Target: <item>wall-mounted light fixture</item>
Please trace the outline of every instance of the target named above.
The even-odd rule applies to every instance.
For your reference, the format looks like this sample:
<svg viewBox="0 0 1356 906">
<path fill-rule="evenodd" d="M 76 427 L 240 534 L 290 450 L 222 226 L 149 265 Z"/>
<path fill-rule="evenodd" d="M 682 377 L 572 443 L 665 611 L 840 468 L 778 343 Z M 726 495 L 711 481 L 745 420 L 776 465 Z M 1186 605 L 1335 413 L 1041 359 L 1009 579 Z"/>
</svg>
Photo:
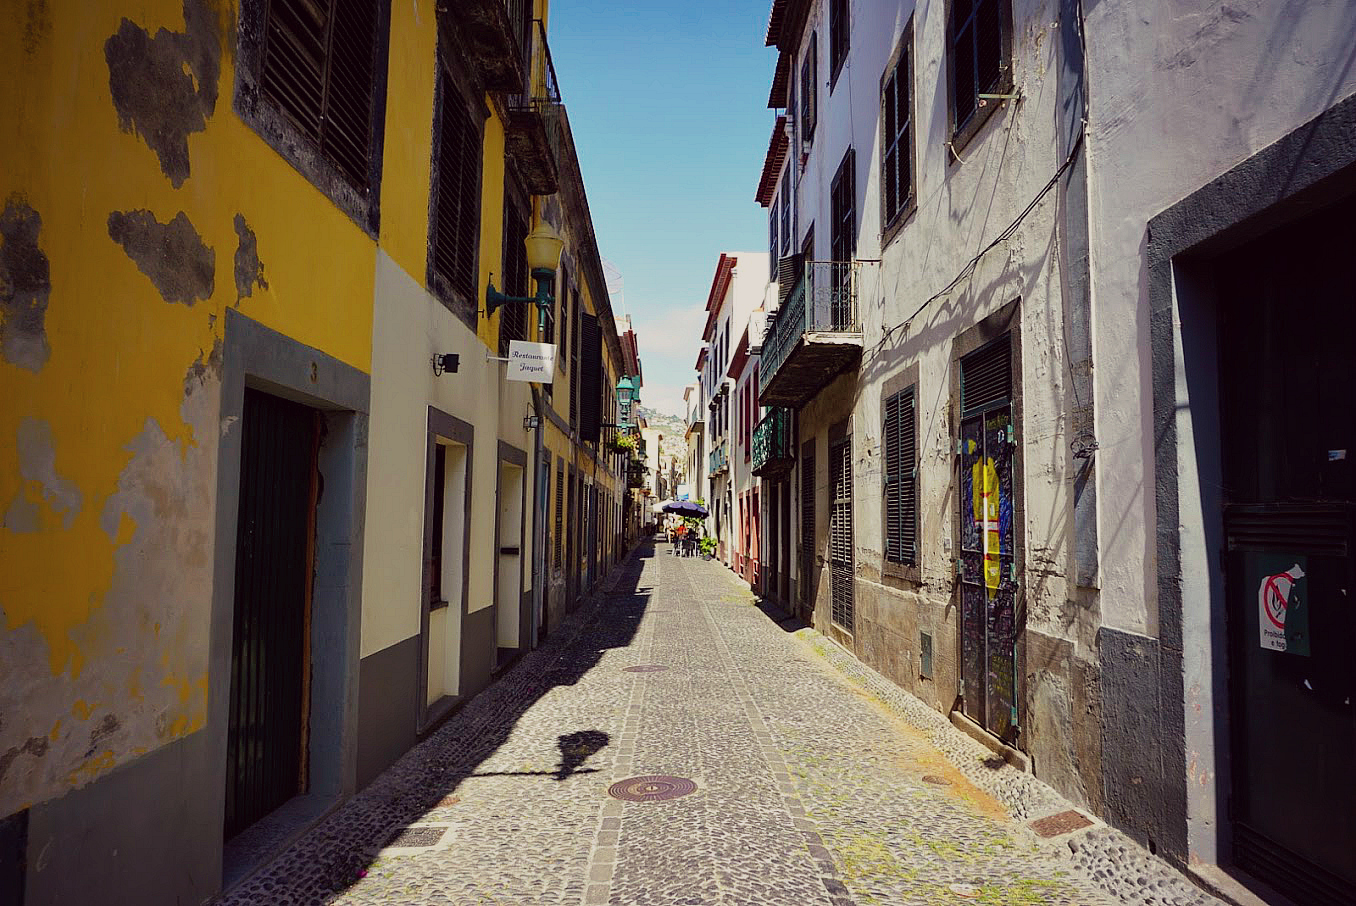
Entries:
<svg viewBox="0 0 1356 906">
<path fill-rule="evenodd" d="M 517 297 L 505 295 L 495 289 L 492 280 L 487 285 L 485 300 L 487 317 L 493 315 L 498 308 L 506 304 L 535 304 L 539 311 L 539 330 L 545 331 L 547 314 L 554 302 L 552 288 L 565 241 L 546 221 L 542 219 L 524 241 L 529 269 L 536 283 L 536 295 L 532 297 Z"/>
<path fill-rule="evenodd" d="M 540 427 L 541 422 L 539 416 L 530 414 L 526 416 L 523 421 L 523 427 L 525 431 L 531 431 Z"/>
<path fill-rule="evenodd" d="M 459 366 L 459 354 L 453 353 L 448 354 L 438 354 L 433 356 L 432 361 L 433 371 L 436 376 L 440 376 L 445 373 L 457 373 Z"/>
</svg>

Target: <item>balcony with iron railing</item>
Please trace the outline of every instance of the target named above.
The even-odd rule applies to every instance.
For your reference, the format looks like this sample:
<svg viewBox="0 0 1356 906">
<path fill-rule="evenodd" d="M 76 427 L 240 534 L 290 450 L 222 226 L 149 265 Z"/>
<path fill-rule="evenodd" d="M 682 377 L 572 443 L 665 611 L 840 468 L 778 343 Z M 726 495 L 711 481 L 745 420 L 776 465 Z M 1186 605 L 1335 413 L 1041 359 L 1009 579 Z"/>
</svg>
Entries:
<svg viewBox="0 0 1356 906">
<path fill-rule="evenodd" d="M 528 191 L 535 195 L 552 195 L 560 188 L 558 167 L 561 123 L 561 96 L 543 22 L 533 19 L 526 39 L 526 76 L 519 84 L 520 92 L 506 96 L 505 150 Z"/>
<path fill-rule="evenodd" d="M 708 474 L 712 477 L 728 469 L 728 448 L 726 442 L 721 442 L 710 452 L 708 463 Z"/>
<path fill-rule="evenodd" d="M 795 462 L 791 432 L 792 418 L 791 410 L 783 407 L 773 407 L 755 426 L 752 445 L 752 473 L 763 478 L 779 478 L 791 472 Z"/>
<path fill-rule="evenodd" d="M 767 330 L 762 347 L 759 399 L 764 405 L 800 408 L 843 372 L 857 365 L 861 358 L 863 338 L 858 308 L 858 290 L 861 262 L 806 261 L 792 277 L 794 282 Z"/>
<path fill-rule="evenodd" d="M 526 48 L 531 17 L 529 0 L 445 0 L 436 5 L 438 16 L 452 27 L 460 37 L 460 46 L 486 89 L 492 91 L 521 91 L 529 75 Z"/>
</svg>

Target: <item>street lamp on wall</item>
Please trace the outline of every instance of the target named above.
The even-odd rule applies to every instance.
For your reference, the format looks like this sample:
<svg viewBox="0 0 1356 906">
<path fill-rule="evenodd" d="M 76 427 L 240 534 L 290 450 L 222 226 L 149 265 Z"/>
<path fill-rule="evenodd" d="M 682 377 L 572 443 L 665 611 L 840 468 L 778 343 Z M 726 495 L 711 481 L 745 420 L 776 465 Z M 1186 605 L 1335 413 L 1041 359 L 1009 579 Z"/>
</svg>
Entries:
<svg viewBox="0 0 1356 906">
<path fill-rule="evenodd" d="M 491 279 L 487 286 L 485 300 L 487 316 L 492 316 L 498 308 L 506 304 L 536 304 L 539 312 L 539 330 L 545 331 L 547 314 L 554 302 L 552 288 L 564 245 L 564 240 L 547 221 L 541 220 L 524 241 L 529 269 L 536 284 L 536 295 L 531 297 L 508 296 L 496 290 Z"/>
</svg>

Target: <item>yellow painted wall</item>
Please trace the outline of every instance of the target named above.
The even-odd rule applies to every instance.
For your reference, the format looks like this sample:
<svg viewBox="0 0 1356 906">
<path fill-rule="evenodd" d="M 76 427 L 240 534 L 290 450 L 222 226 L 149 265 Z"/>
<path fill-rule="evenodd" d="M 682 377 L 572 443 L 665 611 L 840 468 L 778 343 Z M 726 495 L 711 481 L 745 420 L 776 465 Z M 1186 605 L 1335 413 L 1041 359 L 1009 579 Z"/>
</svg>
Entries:
<svg viewBox="0 0 1356 906">
<path fill-rule="evenodd" d="M 218 402 L 214 355 L 229 307 L 365 372 L 370 368 L 374 242 L 248 128 L 232 110 L 234 12 L 223 4 L 214 29 L 223 50 L 214 111 L 188 140 L 190 176 L 176 189 L 143 138 L 121 127 L 112 100 L 104 43 L 122 27 L 185 32 L 182 0 L 17 4 L 0 35 L 0 116 L 9 128 L 0 150 L 0 200 L 14 212 L 28 205 L 42 220 L 37 244 L 49 262 L 51 286 L 44 324 L 51 355 L 37 372 L 0 358 L 0 512 L 7 514 L 0 535 L 0 751 L 21 751 L 0 781 L 0 816 L 86 781 L 127 759 L 203 726 L 206 709 L 208 620 L 212 589 Z M 148 210 L 163 224 L 183 212 L 214 255 L 211 294 L 190 304 L 166 301 L 109 232 L 109 213 Z M 255 233 L 266 285 L 238 300 L 234 271 L 237 213 Z"/>
</svg>

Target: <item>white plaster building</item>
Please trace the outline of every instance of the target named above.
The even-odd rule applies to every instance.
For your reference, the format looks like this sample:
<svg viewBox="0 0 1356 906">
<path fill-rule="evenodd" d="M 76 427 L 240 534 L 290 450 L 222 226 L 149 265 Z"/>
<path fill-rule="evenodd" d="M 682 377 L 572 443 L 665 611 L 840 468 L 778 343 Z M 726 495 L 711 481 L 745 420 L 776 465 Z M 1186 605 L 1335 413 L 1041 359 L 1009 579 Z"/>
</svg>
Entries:
<svg viewBox="0 0 1356 906">
<path fill-rule="evenodd" d="M 1340 605 L 1350 581 L 1354 491 L 1347 452 L 1356 440 L 1344 391 L 1356 378 L 1350 353 L 1351 291 L 1339 274 L 1356 209 L 1356 74 L 1351 63 L 1356 8 L 1347 3 L 1281 3 L 1234 9 L 1195 1 L 1086 5 L 1067 0 L 918 4 L 878 0 L 774 0 L 766 42 L 780 53 L 769 104 L 777 113 L 756 199 L 767 208 L 778 295 L 763 345 L 754 471 L 762 476 L 766 550 L 790 508 L 800 551 L 784 598 L 868 664 L 947 713 L 1068 796 L 1173 861 L 1226 886 L 1256 874 L 1302 903 L 1356 899 L 1356 793 L 1322 752 L 1356 746 L 1356 671 L 1347 655 L 1356 627 Z M 1259 599 L 1278 577 L 1309 596 L 1315 626 L 1259 627 Z M 1285 623 L 1286 595 L 1274 591 L 1270 621 Z"/>
<path fill-rule="evenodd" d="M 769 254 L 760 252 L 725 252 L 718 260 L 706 306 L 707 318 L 702 337 L 704 348 L 698 359 L 699 383 L 708 408 L 706 443 L 708 451 L 706 485 L 703 489 L 709 513 L 708 533 L 717 540 L 717 556 L 728 564 L 732 548 L 735 506 L 730 474 L 730 462 L 733 446 L 732 410 L 735 404 L 731 396 L 733 384 L 728 375 L 739 333 L 747 324 L 749 316 L 762 300 L 767 280 Z"/>
</svg>

